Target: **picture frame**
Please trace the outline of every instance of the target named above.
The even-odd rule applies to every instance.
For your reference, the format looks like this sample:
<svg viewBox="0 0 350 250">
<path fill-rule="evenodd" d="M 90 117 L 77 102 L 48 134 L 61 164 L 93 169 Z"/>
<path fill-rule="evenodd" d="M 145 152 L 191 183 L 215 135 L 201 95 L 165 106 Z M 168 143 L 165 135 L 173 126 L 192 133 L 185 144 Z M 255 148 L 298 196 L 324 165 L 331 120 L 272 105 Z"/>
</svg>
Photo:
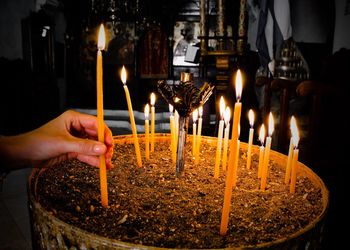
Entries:
<svg viewBox="0 0 350 250">
<path fill-rule="evenodd" d="M 173 52 L 173 66 L 197 66 L 200 64 L 194 59 L 198 58 L 197 52 L 199 55 L 199 49 L 195 49 L 200 46 L 199 45 L 200 40 L 197 38 L 200 34 L 199 22 L 193 21 L 176 21 L 174 27 L 174 32 L 173 37 L 174 41 Z M 186 57 L 187 54 L 187 59 Z"/>
</svg>

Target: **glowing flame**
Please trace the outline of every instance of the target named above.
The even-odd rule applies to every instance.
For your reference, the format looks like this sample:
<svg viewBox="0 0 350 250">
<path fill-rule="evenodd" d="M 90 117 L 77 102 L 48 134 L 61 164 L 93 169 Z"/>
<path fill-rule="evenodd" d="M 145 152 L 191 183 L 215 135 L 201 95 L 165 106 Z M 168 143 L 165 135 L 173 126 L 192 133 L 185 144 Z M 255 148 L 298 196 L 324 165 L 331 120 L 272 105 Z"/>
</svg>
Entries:
<svg viewBox="0 0 350 250">
<path fill-rule="evenodd" d="M 149 118 L 149 114 L 150 110 L 149 104 L 146 104 L 144 109 L 145 119 L 147 120 Z"/>
<path fill-rule="evenodd" d="M 274 130 L 274 119 L 272 113 L 270 112 L 269 116 L 268 131 L 268 135 L 271 136 L 272 136 L 272 134 Z"/>
<path fill-rule="evenodd" d="M 169 111 L 172 115 L 174 109 L 172 105 L 170 103 L 169 105 Z"/>
<path fill-rule="evenodd" d="M 225 106 L 225 101 L 223 97 L 224 96 L 221 96 L 220 101 L 220 116 L 222 120 L 224 118 Z"/>
<path fill-rule="evenodd" d="M 236 96 L 238 102 L 241 98 L 242 92 L 242 85 L 243 85 L 241 72 L 239 69 L 236 74 L 236 79 L 235 81 L 236 85 L 235 89 L 236 87 Z"/>
<path fill-rule="evenodd" d="M 174 100 L 175 103 L 179 102 L 181 99 L 177 97 L 175 97 Z"/>
<path fill-rule="evenodd" d="M 203 115 L 203 106 L 201 106 L 198 108 L 199 117 L 200 119 Z"/>
<path fill-rule="evenodd" d="M 103 50 L 105 49 L 105 45 L 106 41 L 105 32 L 103 24 L 101 24 L 100 27 L 98 37 L 98 44 L 97 46 L 98 50 Z"/>
<path fill-rule="evenodd" d="M 254 123 L 254 113 L 252 109 L 250 109 L 248 113 L 249 121 L 250 126 L 253 127 Z"/>
<path fill-rule="evenodd" d="M 124 66 L 124 64 L 121 71 L 121 80 L 123 84 L 126 84 L 127 75 L 126 70 Z"/>
<path fill-rule="evenodd" d="M 293 115 L 291 119 L 291 123 L 290 128 L 291 126 L 292 139 L 294 147 L 296 148 L 298 147 L 299 139 L 300 141 L 299 133 L 297 125 L 296 120 Z"/>
<path fill-rule="evenodd" d="M 260 128 L 259 135 L 259 140 L 263 146 L 264 143 L 265 137 L 265 127 L 263 123 Z"/>
<path fill-rule="evenodd" d="M 227 127 L 230 121 L 231 115 L 231 111 L 229 107 L 226 107 L 224 115 L 224 119 L 226 127 Z"/>
<path fill-rule="evenodd" d="M 154 93 L 152 91 L 150 98 L 151 105 L 154 106 L 155 104 L 156 97 Z"/>
<path fill-rule="evenodd" d="M 198 117 L 198 109 L 195 109 L 192 114 L 193 118 L 193 122 L 195 123 L 197 121 Z"/>
</svg>

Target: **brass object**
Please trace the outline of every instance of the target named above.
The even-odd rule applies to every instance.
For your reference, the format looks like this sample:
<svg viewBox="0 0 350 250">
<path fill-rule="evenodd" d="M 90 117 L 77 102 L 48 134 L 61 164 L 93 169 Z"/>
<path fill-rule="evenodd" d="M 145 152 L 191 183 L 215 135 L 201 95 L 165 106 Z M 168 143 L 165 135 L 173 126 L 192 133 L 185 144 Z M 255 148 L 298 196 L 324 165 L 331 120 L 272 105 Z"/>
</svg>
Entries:
<svg viewBox="0 0 350 250">
<path fill-rule="evenodd" d="M 189 82 L 193 80 L 193 74 L 191 73 L 185 72 L 181 72 L 180 75 L 180 81 L 183 82 Z"/>
<path fill-rule="evenodd" d="M 293 39 L 288 39 L 290 40 L 285 41 L 279 53 L 276 57 L 274 76 L 274 78 L 282 79 L 291 81 L 296 82 L 308 79 L 310 78 L 310 71 L 308 65 Z"/>
<path fill-rule="evenodd" d="M 176 171 L 176 176 L 178 176 L 183 172 L 185 163 L 184 161 L 185 157 L 184 157 L 188 122 L 189 120 L 189 116 L 192 112 L 194 110 L 200 106 L 204 105 L 211 95 L 214 87 L 209 84 L 205 82 L 200 89 L 195 86 L 193 80 L 193 74 L 184 72 L 181 72 L 180 84 L 169 86 L 166 82 L 162 80 L 158 82 L 158 90 L 165 100 L 175 108 L 179 114 L 179 127 L 177 148 Z"/>
</svg>

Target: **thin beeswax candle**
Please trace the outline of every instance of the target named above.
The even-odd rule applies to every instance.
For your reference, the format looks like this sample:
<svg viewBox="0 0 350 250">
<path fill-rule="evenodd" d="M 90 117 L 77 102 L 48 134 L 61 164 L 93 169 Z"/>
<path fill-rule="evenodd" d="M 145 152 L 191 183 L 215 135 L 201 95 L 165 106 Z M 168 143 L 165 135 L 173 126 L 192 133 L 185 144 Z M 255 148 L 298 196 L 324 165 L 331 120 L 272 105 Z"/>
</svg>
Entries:
<svg viewBox="0 0 350 250">
<path fill-rule="evenodd" d="M 97 94 L 97 108 L 98 130 L 98 140 L 104 144 L 104 131 L 105 125 L 104 125 L 103 102 L 103 78 L 102 55 L 102 51 L 105 47 L 105 33 L 103 24 L 102 23 L 99 30 L 98 41 L 97 61 L 96 70 Z M 99 167 L 100 181 L 101 199 L 101 203 L 103 207 L 108 207 L 108 200 L 107 181 L 106 164 L 105 159 L 105 155 L 101 155 L 99 158 Z"/>
</svg>

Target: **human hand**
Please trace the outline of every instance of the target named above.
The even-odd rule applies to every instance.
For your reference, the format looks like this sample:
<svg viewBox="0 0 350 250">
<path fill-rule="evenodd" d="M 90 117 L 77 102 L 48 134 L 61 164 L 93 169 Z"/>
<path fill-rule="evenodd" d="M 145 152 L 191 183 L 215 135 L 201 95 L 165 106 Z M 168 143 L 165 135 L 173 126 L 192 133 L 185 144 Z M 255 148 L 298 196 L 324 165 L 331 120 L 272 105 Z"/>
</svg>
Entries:
<svg viewBox="0 0 350 250">
<path fill-rule="evenodd" d="M 30 132 L 20 135 L 11 137 L 7 137 L 2 140 L 7 140 L 6 144 L 7 156 L 8 158 L 16 160 L 17 164 L 28 165 L 35 167 L 50 166 L 66 160 L 75 158 L 90 165 L 97 167 L 99 166 L 99 156 L 105 153 L 107 170 L 112 167 L 111 159 L 113 152 L 113 138 L 110 130 L 106 125 L 104 134 L 105 140 L 103 143 L 97 141 L 97 123 L 97 118 L 93 116 L 69 110 L 59 116 L 41 127 Z"/>
</svg>

